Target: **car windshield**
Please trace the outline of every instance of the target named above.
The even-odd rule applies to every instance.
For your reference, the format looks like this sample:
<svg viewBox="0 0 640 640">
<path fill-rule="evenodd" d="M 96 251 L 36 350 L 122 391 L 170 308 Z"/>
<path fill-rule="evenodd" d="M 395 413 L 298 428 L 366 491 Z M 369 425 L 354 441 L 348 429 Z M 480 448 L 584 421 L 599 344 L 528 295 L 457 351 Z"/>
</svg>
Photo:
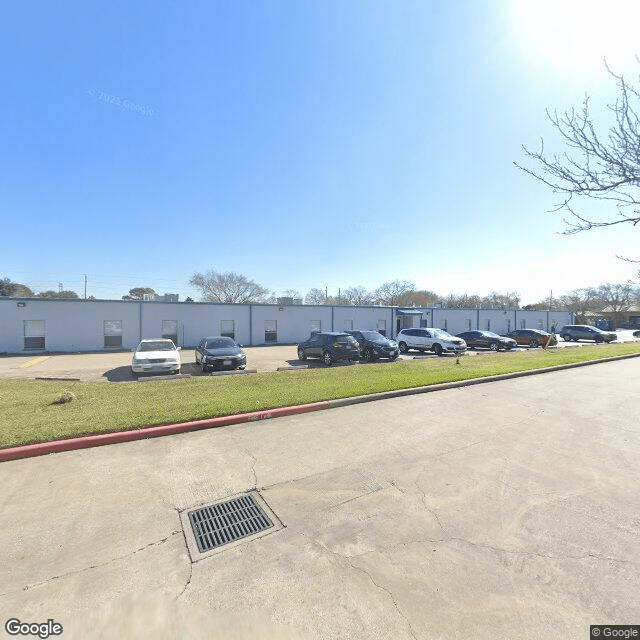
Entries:
<svg viewBox="0 0 640 640">
<path fill-rule="evenodd" d="M 338 343 L 351 344 L 357 341 L 352 336 L 348 335 L 345 335 L 343 336 L 337 336 L 336 338 L 336 342 Z"/>
<path fill-rule="evenodd" d="M 376 331 L 362 331 L 362 336 L 366 339 L 372 342 L 377 343 L 386 344 L 386 338 Z"/>
<path fill-rule="evenodd" d="M 493 332 L 487 331 L 483 331 L 485 332 L 481 332 L 483 336 L 493 338 L 499 338 L 501 337 L 497 334 Z"/>
<path fill-rule="evenodd" d="M 449 339 L 453 338 L 453 336 L 447 332 L 443 330 L 439 329 L 434 329 L 433 332 L 433 336 L 438 338 Z"/>
<path fill-rule="evenodd" d="M 206 341 L 205 348 L 207 349 L 211 349 L 228 348 L 236 346 L 234 341 L 230 338 L 226 337 L 220 337 L 222 338 L 217 338 Z"/>
<path fill-rule="evenodd" d="M 176 349 L 176 348 L 172 341 L 168 340 L 169 341 L 159 341 L 143 342 L 139 344 L 138 351 L 144 351 L 142 352 L 151 351 L 171 351 Z"/>
</svg>

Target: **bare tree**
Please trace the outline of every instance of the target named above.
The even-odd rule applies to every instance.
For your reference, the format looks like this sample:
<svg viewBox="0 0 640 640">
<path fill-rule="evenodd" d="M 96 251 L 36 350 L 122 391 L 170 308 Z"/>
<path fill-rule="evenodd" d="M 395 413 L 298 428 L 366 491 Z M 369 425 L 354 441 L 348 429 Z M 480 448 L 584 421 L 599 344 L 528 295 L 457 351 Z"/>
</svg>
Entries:
<svg viewBox="0 0 640 640">
<path fill-rule="evenodd" d="M 305 295 L 304 300 L 305 304 L 310 305 L 319 305 L 327 303 L 327 297 L 324 291 L 318 288 L 313 288 Z"/>
<path fill-rule="evenodd" d="M 358 306 L 370 305 L 373 302 L 372 295 L 364 286 L 354 286 L 348 288 L 342 293 L 342 297 L 347 304 Z"/>
<path fill-rule="evenodd" d="M 444 300 L 446 308 L 455 309 L 460 309 L 479 308 L 482 304 L 482 298 L 475 294 L 463 294 L 459 295 L 451 294 Z"/>
<path fill-rule="evenodd" d="M 621 76 L 606 67 L 617 85 L 618 97 L 614 103 L 607 105 L 611 118 L 610 123 L 596 126 L 590 108 L 589 96 L 585 97 L 581 108 L 568 110 L 560 116 L 557 111 L 547 111 L 548 118 L 562 138 L 567 149 L 560 155 L 546 153 L 543 139 L 539 151 L 534 151 L 524 148 L 526 156 L 537 167 L 533 169 L 516 164 L 519 168 L 541 181 L 562 197 L 555 211 L 566 210 L 573 218 L 563 220 L 567 223 L 566 235 L 600 227 L 628 223 L 634 226 L 640 222 L 640 121 L 640 90 Z M 574 202 L 584 203 L 590 199 L 614 206 L 615 216 L 593 219 L 591 215 L 574 207 Z"/>
<path fill-rule="evenodd" d="M 520 295 L 516 292 L 508 292 L 503 294 L 495 292 L 492 292 L 488 295 L 481 299 L 481 306 L 497 306 L 508 309 L 519 309 Z"/>
<path fill-rule="evenodd" d="M 588 292 L 597 303 L 598 311 L 605 311 L 613 314 L 614 323 L 619 323 L 621 320 L 621 314 L 630 309 L 631 306 L 637 302 L 640 295 L 638 288 L 629 283 L 615 284 L 617 283 L 608 283 L 588 290 Z"/>
<path fill-rule="evenodd" d="M 210 270 L 203 274 L 195 273 L 190 280 L 191 285 L 201 290 L 203 300 L 212 302 L 245 304 L 250 303 L 263 302 L 269 291 L 260 285 L 242 275 L 231 272 L 223 273 Z"/>
<path fill-rule="evenodd" d="M 390 306 L 395 306 L 406 305 L 411 293 L 416 292 L 415 284 L 409 281 L 402 281 L 397 280 L 384 283 L 373 292 L 373 298 L 382 304 Z"/>
</svg>

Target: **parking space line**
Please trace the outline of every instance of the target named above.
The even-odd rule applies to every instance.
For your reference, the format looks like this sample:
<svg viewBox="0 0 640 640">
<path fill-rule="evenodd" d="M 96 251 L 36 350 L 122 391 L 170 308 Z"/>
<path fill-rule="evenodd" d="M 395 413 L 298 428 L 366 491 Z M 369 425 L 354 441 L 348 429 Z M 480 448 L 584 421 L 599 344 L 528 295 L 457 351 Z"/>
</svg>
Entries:
<svg viewBox="0 0 640 640">
<path fill-rule="evenodd" d="M 49 356 L 44 356 L 36 358 L 27 361 L 19 366 L 19 368 L 27 368 L 41 363 L 49 358 Z"/>
</svg>

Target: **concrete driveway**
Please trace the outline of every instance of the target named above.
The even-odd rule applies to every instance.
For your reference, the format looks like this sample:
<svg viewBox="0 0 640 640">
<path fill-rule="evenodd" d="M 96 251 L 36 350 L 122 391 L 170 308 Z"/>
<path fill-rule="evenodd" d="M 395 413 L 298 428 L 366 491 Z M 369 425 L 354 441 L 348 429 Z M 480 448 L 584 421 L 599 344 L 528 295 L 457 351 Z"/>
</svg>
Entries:
<svg viewBox="0 0 640 640">
<path fill-rule="evenodd" d="M 0 464 L 2 526 L 0 530 L 0 612 L 4 619 L 62 624 L 64 638 L 158 638 L 487 639 L 586 639 L 591 624 L 640 622 L 640 465 L 640 361 L 629 360 L 254 423 Z M 189 553 L 180 517 L 185 511 L 257 488 L 284 527 L 260 538 L 236 544 L 205 558 Z"/>
</svg>

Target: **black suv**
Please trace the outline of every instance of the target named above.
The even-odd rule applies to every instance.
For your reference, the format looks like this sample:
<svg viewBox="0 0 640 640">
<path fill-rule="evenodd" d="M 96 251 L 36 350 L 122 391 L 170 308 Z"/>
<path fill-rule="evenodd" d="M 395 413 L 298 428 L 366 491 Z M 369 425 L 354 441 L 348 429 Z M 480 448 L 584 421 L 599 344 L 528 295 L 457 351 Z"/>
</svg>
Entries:
<svg viewBox="0 0 640 640">
<path fill-rule="evenodd" d="M 371 330 L 347 330 L 346 333 L 354 337 L 359 345 L 362 356 L 365 361 L 371 362 L 381 357 L 388 358 L 392 361 L 398 358 L 399 354 L 399 349 L 396 342 L 388 339 L 377 331 Z"/>
<path fill-rule="evenodd" d="M 343 360 L 356 361 L 360 359 L 360 349 L 357 341 L 350 335 L 344 332 L 314 332 L 307 341 L 300 343 L 297 348 L 298 356 L 299 360 L 305 360 L 308 358 L 318 358 L 322 359 L 325 365 L 330 366 L 337 360 Z"/>
<path fill-rule="evenodd" d="M 560 331 L 560 335 L 565 341 L 592 340 L 598 343 L 606 342 L 608 343 L 617 340 L 617 334 L 614 332 L 606 332 L 592 326 L 586 325 L 565 325 Z"/>
</svg>

